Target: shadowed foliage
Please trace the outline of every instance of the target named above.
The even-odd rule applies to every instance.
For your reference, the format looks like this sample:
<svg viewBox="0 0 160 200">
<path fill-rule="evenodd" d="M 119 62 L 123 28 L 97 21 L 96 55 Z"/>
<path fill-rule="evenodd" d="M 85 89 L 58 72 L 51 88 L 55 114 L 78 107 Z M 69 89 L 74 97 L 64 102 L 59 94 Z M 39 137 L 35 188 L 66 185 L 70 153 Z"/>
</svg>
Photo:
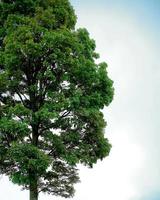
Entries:
<svg viewBox="0 0 160 200">
<path fill-rule="evenodd" d="M 106 124 L 101 110 L 111 102 L 113 97 L 113 82 L 107 77 L 107 64 L 103 63 L 97 64 L 96 59 L 100 57 L 95 51 L 95 43 L 93 39 L 90 39 L 88 31 L 84 29 L 75 30 L 76 18 L 74 11 L 68 0 L 0 0 L 0 117 L 0 173 L 9 176 L 10 180 L 26 189 L 30 190 L 30 200 L 38 200 L 38 192 L 47 192 L 50 194 L 66 197 L 74 196 L 74 184 L 79 181 L 78 173 L 76 165 L 80 163 L 91 167 L 96 163 L 98 159 L 102 159 L 108 155 L 111 147 L 108 141 L 104 136 L 104 129 Z"/>
</svg>

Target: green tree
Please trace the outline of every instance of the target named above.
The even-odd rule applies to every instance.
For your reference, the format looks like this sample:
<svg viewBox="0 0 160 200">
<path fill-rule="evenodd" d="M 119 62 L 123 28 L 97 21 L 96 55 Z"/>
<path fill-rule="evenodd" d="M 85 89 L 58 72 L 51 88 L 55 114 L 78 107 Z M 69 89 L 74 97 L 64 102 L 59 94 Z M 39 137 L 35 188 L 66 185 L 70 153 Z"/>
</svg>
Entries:
<svg viewBox="0 0 160 200">
<path fill-rule="evenodd" d="M 79 180 L 77 165 L 79 163 L 92 167 L 98 159 L 102 159 L 108 155 L 111 147 L 108 141 L 104 136 L 104 129 L 106 124 L 103 117 L 102 110 L 104 106 L 108 106 L 113 97 L 113 82 L 107 77 L 107 63 L 96 64 L 96 60 L 99 56 L 95 51 L 95 43 L 93 39 L 90 39 L 89 34 L 86 29 L 75 29 L 76 17 L 73 9 L 68 0 L 0 0 L 0 112 L 1 116 L 0 121 L 0 173 L 8 176 L 13 183 L 17 184 L 30 191 L 30 200 L 37 200 L 39 192 L 48 192 L 49 194 L 58 195 L 65 197 L 71 197 L 74 193 L 74 186 Z"/>
</svg>

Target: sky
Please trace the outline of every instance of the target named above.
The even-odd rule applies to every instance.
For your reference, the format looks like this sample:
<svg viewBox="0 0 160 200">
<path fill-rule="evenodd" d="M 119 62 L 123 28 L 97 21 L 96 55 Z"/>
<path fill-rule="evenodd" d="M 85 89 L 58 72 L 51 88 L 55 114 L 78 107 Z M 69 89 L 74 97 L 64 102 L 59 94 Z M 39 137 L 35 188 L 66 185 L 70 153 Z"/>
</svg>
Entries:
<svg viewBox="0 0 160 200">
<path fill-rule="evenodd" d="M 114 82 L 115 94 L 114 99 L 110 106 L 104 109 L 104 115 L 108 125 L 106 126 L 105 136 L 109 138 L 112 148 L 110 155 L 101 162 L 99 162 L 91 169 L 80 167 L 80 171 L 81 183 L 76 185 L 76 193 L 73 200 L 85 200 L 83 199 L 95 200 L 99 199 L 104 200 L 160 200 L 160 161 L 159 157 L 160 147 L 160 135 L 159 133 L 160 125 L 159 121 L 160 117 L 160 39 L 160 0 L 78 0 L 71 0 L 77 15 L 77 27 L 84 27 L 88 29 L 91 37 L 95 39 L 97 47 L 97 52 L 101 55 L 100 60 L 108 62 L 108 72 L 110 77 Z M 0 181 L 0 198 L 3 200 L 28 200 L 28 192 L 21 192 L 18 187 L 9 182 L 7 178 L 3 177 Z M 62 198 L 44 195 L 40 195 L 40 200 L 49 200 L 53 199 L 62 200 Z"/>
</svg>

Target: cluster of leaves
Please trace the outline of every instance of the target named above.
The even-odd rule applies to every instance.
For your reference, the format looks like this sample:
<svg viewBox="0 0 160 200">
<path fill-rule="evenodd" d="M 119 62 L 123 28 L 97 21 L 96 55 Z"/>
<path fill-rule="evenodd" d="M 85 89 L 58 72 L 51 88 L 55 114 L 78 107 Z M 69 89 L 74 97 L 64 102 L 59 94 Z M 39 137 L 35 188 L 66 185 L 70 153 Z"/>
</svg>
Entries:
<svg viewBox="0 0 160 200">
<path fill-rule="evenodd" d="M 91 167 L 98 159 L 102 159 L 109 154 L 111 146 L 108 141 L 104 136 L 105 122 L 101 110 L 104 106 L 108 106 L 112 100 L 113 96 L 113 82 L 109 78 L 107 74 L 107 63 L 96 64 L 95 60 L 99 57 L 95 50 L 95 44 L 94 40 L 90 39 L 88 31 L 84 29 L 75 30 L 76 17 L 73 9 L 68 0 L 2 0 L 0 3 L 0 73 L 0 112 L 1 116 L 0 123 L 0 173 L 9 175 L 12 181 L 28 189 L 31 182 L 31 178 L 30 174 L 35 174 L 38 179 L 38 183 L 39 191 L 46 192 L 67 197 L 72 196 L 74 192 L 73 185 L 79 180 L 76 167 L 76 163 L 82 163 Z"/>
</svg>

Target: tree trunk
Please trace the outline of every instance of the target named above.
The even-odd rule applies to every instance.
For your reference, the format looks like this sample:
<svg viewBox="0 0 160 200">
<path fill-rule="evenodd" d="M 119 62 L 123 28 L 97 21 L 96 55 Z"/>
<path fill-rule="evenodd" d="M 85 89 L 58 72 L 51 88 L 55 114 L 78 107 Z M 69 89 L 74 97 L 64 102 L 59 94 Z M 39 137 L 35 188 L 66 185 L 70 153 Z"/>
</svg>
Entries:
<svg viewBox="0 0 160 200">
<path fill-rule="evenodd" d="M 35 174 L 31 173 L 30 174 L 30 189 L 29 187 L 30 193 L 30 200 L 38 200 L 38 180 Z"/>
<path fill-rule="evenodd" d="M 38 192 L 34 190 L 31 190 L 30 188 L 30 200 L 38 200 Z"/>
</svg>

